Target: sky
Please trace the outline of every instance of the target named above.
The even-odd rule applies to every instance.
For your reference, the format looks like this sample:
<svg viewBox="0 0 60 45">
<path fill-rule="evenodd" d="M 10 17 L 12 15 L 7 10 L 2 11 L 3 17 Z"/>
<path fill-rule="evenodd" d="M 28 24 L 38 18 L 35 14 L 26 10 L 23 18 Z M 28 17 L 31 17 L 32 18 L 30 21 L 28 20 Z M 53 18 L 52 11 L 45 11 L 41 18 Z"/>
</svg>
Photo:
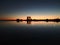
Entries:
<svg viewBox="0 0 60 45">
<path fill-rule="evenodd" d="M 60 0 L 0 0 L 0 19 L 14 19 L 18 18 L 21 19 L 26 19 L 27 16 L 31 16 L 33 20 L 34 18 L 37 19 L 41 19 L 50 18 L 48 19 L 55 18 L 60 18 Z"/>
</svg>

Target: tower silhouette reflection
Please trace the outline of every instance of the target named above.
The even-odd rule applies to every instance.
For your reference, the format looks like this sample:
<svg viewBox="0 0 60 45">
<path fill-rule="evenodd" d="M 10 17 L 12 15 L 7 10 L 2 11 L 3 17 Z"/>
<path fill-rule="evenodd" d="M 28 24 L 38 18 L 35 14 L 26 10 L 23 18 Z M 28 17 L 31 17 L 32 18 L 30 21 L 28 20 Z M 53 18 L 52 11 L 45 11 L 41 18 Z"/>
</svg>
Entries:
<svg viewBox="0 0 60 45">
<path fill-rule="evenodd" d="M 27 24 L 31 24 L 31 21 L 27 21 Z"/>
</svg>

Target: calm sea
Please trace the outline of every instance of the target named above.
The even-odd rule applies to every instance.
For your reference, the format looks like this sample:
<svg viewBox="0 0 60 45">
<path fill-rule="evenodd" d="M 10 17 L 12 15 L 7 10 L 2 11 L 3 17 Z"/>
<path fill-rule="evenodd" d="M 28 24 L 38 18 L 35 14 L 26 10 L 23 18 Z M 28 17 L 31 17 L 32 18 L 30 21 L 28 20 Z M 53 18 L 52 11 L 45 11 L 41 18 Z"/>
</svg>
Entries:
<svg viewBox="0 0 60 45">
<path fill-rule="evenodd" d="M 36 43 L 37 44 L 42 42 L 45 43 L 60 43 L 60 22 L 48 22 L 40 21 L 36 22 L 32 21 L 32 22 L 27 21 L 29 22 L 24 21 L 20 22 L 12 21 L 0 21 L 0 41 L 4 43 L 18 43 L 16 44 L 20 43 L 24 42 L 22 43 L 26 42 L 24 43 L 35 44 Z"/>
</svg>

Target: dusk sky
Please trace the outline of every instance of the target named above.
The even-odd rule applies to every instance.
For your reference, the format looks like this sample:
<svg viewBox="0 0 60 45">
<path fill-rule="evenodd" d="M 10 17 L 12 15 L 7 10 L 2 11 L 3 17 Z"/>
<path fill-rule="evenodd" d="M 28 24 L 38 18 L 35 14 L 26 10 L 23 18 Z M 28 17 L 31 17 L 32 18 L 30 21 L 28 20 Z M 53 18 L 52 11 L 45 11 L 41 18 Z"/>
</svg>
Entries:
<svg viewBox="0 0 60 45">
<path fill-rule="evenodd" d="M 14 19 L 19 18 L 20 20 L 20 18 L 25 19 L 26 19 L 27 16 L 31 16 L 33 18 L 40 19 L 51 18 L 55 18 L 59 17 L 60 19 L 60 0 L 1 0 L 0 3 L 0 20 L 1 18 L 4 19 L 9 19 L 7 18 L 12 19 Z"/>
</svg>

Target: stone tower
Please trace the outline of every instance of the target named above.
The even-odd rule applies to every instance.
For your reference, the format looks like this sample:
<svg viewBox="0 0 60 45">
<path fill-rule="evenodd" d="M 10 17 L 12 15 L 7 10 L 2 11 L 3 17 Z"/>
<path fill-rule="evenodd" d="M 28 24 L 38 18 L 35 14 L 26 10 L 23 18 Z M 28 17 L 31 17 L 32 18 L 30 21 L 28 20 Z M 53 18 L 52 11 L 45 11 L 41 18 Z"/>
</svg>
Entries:
<svg viewBox="0 0 60 45">
<path fill-rule="evenodd" d="M 27 20 L 31 20 L 31 17 L 29 16 L 27 16 Z"/>
</svg>

